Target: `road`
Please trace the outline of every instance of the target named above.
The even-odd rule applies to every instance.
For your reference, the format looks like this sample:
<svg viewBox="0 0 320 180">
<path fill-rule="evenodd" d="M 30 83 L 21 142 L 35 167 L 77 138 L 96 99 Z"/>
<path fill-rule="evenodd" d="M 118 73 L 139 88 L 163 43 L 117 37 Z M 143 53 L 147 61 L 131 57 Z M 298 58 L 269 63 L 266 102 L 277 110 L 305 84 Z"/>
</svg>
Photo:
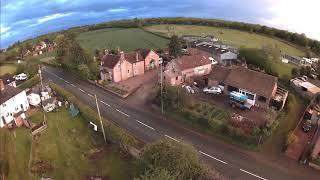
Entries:
<svg viewBox="0 0 320 180">
<path fill-rule="evenodd" d="M 43 67 L 43 76 L 45 80 L 49 80 L 63 87 L 73 93 L 77 98 L 96 110 L 94 95 L 97 95 L 100 106 L 101 115 L 107 119 L 112 121 L 139 139 L 146 143 L 150 143 L 162 138 L 167 138 L 177 142 L 182 141 L 193 144 L 198 150 L 203 160 L 209 165 L 215 168 L 215 169 L 231 179 L 238 179 L 285 180 L 316 180 L 320 179 L 320 173 L 310 168 L 299 166 L 296 162 L 288 160 L 287 164 L 278 163 L 278 161 L 273 161 L 266 158 L 257 158 L 254 153 L 245 151 L 216 138 L 196 131 L 186 125 L 181 124 L 167 117 L 163 116 L 157 111 L 153 111 L 148 108 L 133 107 L 124 100 L 113 95 L 89 83 L 78 79 L 64 73 L 60 70 L 50 67 Z"/>
</svg>

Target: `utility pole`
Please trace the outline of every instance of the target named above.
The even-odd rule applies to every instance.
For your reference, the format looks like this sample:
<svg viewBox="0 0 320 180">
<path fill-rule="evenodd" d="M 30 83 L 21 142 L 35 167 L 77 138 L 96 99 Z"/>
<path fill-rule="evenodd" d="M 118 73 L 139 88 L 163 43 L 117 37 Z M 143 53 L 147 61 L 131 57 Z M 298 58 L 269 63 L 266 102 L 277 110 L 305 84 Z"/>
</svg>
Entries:
<svg viewBox="0 0 320 180">
<path fill-rule="evenodd" d="M 163 59 L 161 58 L 159 59 L 160 67 L 160 72 L 161 70 L 160 74 L 161 78 L 160 76 L 161 81 L 160 79 L 161 89 L 161 113 L 163 114 L 164 113 L 163 102 L 163 68 L 162 70 L 163 66 Z"/>
<path fill-rule="evenodd" d="M 42 76 L 41 67 L 42 66 L 38 65 L 38 69 L 39 67 L 38 71 L 40 79 L 41 85 L 41 92 L 43 89 L 43 85 Z"/>
<path fill-rule="evenodd" d="M 104 128 L 100 113 L 99 107 L 96 94 L 95 95 L 95 99 L 98 113 L 100 122 L 103 135 L 105 143 L 107 142 L 106 139 Z"/>
</svg>

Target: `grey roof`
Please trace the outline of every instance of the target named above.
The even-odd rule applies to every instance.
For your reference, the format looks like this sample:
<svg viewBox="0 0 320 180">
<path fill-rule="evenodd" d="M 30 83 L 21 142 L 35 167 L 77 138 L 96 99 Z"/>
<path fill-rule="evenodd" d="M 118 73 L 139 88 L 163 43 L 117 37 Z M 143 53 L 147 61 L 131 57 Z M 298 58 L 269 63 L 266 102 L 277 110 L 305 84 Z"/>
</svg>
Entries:
<svg viewBox="0 0 320 180">
<path fill-rule="evenodd" d="M 4 103 L 5 102 L 15 96 L 21 92 L 23 91 L 19 89 L 8 85 L 5 85 L 4 87 L 5 89 L 1 91 L 0 92 L 0 104 Z"/>
</svg>

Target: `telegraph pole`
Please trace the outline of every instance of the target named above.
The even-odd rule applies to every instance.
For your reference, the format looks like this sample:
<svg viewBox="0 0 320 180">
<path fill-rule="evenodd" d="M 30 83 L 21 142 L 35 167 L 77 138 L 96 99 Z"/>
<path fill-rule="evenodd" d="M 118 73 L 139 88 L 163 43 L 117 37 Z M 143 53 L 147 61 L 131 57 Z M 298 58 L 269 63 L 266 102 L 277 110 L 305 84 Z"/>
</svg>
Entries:
<svg viewBox="0 0 320 180">
<path fill-rule="evenodd" d="M 95 99 L 98 113 L 100 122 L 103 135 L 105 143 L 107 142 L 106 139 L 104 128 L 100 113 L 99 107 L 96 94 L 95 95 Z"/>
<path fill-rule="evenodd" d="M 38 69 L 39 67 L 38 71 L 40 79 L 41 85 L 41 92 L 43 89 L 43 85 L 42 76 L 41 67 L 42 66 L 38 65 Z"/>
<path fill-rule="evenodd" d="M 163 63 L 163 59 L 162 58 L 158 59 L 161 61 L 159 61 L 160 65 L 160 72 L 161 70 L 160 75 L 161 73 L 160 77 L 161 75 L 160 79 L 162 80 L 160 80 L 161 88 L 161 113 L 163 114 L 164 113 L 163 102 L 163 68 L 162 70 L 163 66 L 162 67 Z"/>
</svg>

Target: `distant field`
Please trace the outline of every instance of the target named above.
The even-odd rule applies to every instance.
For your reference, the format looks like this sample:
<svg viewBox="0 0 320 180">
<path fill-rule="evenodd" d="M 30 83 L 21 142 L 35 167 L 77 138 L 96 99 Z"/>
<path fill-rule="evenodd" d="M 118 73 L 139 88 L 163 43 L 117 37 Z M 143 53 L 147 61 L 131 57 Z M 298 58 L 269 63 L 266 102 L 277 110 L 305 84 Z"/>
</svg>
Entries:
<svg viewBox="0 0 320 180">
<path fill-rule="evenodd" d="M 13 64 L 4 64 L 6 65 L 1 65 L 0 68 L 0 76 L 1 76 L 8 73 L 13 74 L 14 74 L 17 68 L 18 67 Z"/>
<path fill-rule="evenodd" d="M 170 25 L 170 31 L 175 33 L 175 34 L 180 36 L 183 35 L 213 35 L 221 39 L 223 43 L 233 46 L 237 47 L 244 46 L 250 48 L 259 48 L 264 45 L 273 44 L 277 44 L 282 51 L 292 55 L 303 56 L 304 52 L 296 48 L 278 40 L 265 36 L 253 33 L 250 33 L 237 30 L 233 30 L 224 28 L 210 27 L 206 26 L 184 25 Z M 155 25 L 147 27 L 146 26 L 146 30 L 156 33 L 160 35 L 168 36 L 168 30 L 167 25 Z"/>
<path fill-rule="evenodd" d="M 149 33 L 137 28 L 128 28 L 124 29 L 120 28 L 110 28 L 106 29 L 91 31 L 79 34 L 77 38 L 82 47 L 88 50 L 92 53 L 97 49 L 101 50 L 102 49 L 116 49 L 118 46 L 122 50 L 126 51 L 130 51 L 139 48 L 150 48 L 154 49 L 166 47 L 168 40 Z"/>
</svg>

